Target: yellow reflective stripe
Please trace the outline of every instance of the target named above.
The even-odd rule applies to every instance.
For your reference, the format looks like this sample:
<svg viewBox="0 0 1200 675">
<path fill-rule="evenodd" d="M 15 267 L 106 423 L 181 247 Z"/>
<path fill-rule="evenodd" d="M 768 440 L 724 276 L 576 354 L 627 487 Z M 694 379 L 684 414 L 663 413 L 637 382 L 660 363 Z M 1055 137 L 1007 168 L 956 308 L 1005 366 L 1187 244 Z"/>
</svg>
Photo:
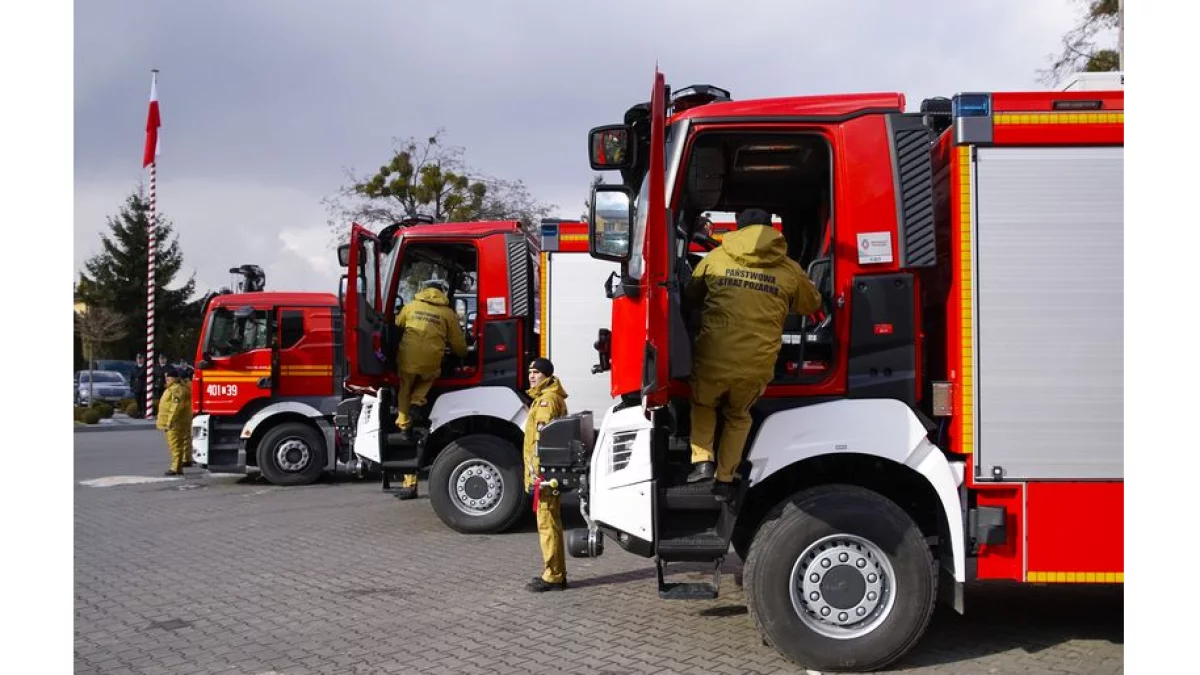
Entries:
<svg viewBox="0 0 1200 675">
<path fill-rule="evenodd" d="M 539 334 L 539 356 L 546 356 L 548 348 L 548 338 L 549 326 L 548 321 L 549 299 L 546 292 L 548 285 L 548 253 L 542 252 L 540 256 L 540 282 L 539 293 L 540 301 Z M 525 364 L 519 366 L 524 368 Z"/>
<path fill-rule="evenodd" d="M 1123 112 L 1043 112 L 1041 113 L 996 113 L 993 117 L 993 125 L 1060 125 L 1083 124 L 1123 124 L 1124 120 Z"/>
<path fill-rule="evenodd" d="M 255 376 L 257 377 L 235 378 L 205 378 L 203 381 L 204 384 L 230 384 L 253 383 L 261 379 L 261 377 Z"/>
<path fill-rule="evenodd" d="M 1036 583 L 1123 583 L 1123 572 L 1084 572 L 1080 571 L 1074 572 L 1039 572 L 1029 571 L 1027 575 L 1027 582 Z"/>
<path fill-rule="evenodd" d="M 588 235 L 584 234 L 564 234 L 559 237 L 560 242 L 569 242 L 588 241 Z"/>
<path fill-rule="evenodd" d="M 962 146 L 958 148 L 959 158 L 959 208 L 960 248 L 958 252 L 961 274 L 959 280 L 960 288 L 961 328 L 961 358 L 959 388 L 962 395 L 962 408 L 959 414 L 961 426 L 960 452 L 969 454 L 973 452 L 973 335 L 972 312 L 972 265 L 971 248 L 972 226 L 971 179 L 971 146 Z"/>
</svg>

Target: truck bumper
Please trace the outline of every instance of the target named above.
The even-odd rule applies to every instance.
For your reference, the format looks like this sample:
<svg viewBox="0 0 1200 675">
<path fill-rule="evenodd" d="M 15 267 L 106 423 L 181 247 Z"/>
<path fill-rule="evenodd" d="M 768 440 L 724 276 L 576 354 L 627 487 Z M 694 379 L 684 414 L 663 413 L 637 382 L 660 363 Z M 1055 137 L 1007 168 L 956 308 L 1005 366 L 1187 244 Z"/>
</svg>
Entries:
<svg viewBox="0 0 1200 675">
<path fill-rule="evenodd" d="M 191 433 L 192 455 L 194 463 L 204 467 L 208 464 L 209 434 L 209 423 L 210 419 L 208 415 L 200 414 L 192 418 Z"/>
<path fill-rule="evenodd" d="M 245 440 L 238 441 L 238 446 L 235 462 L 230 462 L 234 457 L 233 453 L 226 451 L 211 452 L 211 445 L 213 441 L 211 417 L 205 413 L 194 417 L 192 423 L 192 447 L 193 461 L 199 466 L 212 473 L 235 474 L 243 474 L 247 472 Z"/>
</svg>

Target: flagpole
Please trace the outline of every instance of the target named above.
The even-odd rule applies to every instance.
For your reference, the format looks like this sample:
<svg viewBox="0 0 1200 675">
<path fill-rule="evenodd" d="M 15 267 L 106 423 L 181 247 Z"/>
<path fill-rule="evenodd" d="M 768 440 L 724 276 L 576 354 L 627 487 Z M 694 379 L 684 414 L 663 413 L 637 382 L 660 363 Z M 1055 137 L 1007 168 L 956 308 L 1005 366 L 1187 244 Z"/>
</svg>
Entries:
<svg viewBox="0 0 1200 675">
<path fill-rule="evenodd" d="M 145 408 L 147 418 L 154 418 L 154 392 L 153 387 L 156 364 L 155 353 L 155 325 L 154 321 L 156 288 L 156 254 L 157 250 L 156 233 L 156 153 L 157 147 L 146 150 L 151 153 L 150 158 L 148 238 L 147 295 L 147 329 L 146 358 L 147 370 L 145 398 L 146 403 Z M 156 104 L 156 82 L 158 70 L 152 68 L 152 106 Z"/>
</svg>

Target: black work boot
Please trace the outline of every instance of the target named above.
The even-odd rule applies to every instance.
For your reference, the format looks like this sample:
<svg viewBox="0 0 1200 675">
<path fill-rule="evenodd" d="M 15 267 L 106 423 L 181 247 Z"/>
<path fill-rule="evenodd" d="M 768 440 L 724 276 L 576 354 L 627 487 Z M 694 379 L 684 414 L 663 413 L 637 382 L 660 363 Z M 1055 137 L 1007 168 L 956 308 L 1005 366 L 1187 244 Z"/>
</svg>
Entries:
<svg viewBox="0 0 1200 675">
<path fill-rule="evenodd" d="M 567 582 L 565 577 L 560 583 L 552 583 L 544 581 L 541 577 L 535 577 L 525 585 L 526 589 L 532 592 L 539 593 L 549 591 L 565 590 L 567 587 Z"/>
<path fill-rule="evenodd" d="M 395 498 L 399 500 L 409 500 L 419 498 L 418 487 L 415 485 L 411 487 L 402 487 L 396 490 Z"/>
<path fill-rule="evenodd" d="M 715 474 L 715 465 L 713 461 L 702 462 L 694 463 L 692 472 L 687 476 L 686 483 L 693 483 L 712 480 Z"/>
<path fill-rule="evenodd" d="M 733 496 L 733 486 L 732 482 L 718 481 L 714 481 L 712 489 L 715 499 L 719 502 L 727 502 L 731 500 Z"/>
</svg>

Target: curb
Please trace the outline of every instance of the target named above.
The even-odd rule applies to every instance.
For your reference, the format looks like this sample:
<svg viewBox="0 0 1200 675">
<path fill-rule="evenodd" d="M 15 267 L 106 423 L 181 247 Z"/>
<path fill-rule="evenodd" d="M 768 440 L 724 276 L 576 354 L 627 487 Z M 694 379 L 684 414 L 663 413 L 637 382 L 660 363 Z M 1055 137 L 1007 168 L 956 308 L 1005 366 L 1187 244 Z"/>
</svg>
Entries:
<svg viewBox="0 0 1200 675">
<path fill-rule="evenodd" d="M 152 430 L 156 430 L 156 425 L 152 422 L 148 422 L 144 424 L 121 423 L 100 425 L 75 425 L 74 433 L 100 432 L 123 431 Z"/>
</svg>

